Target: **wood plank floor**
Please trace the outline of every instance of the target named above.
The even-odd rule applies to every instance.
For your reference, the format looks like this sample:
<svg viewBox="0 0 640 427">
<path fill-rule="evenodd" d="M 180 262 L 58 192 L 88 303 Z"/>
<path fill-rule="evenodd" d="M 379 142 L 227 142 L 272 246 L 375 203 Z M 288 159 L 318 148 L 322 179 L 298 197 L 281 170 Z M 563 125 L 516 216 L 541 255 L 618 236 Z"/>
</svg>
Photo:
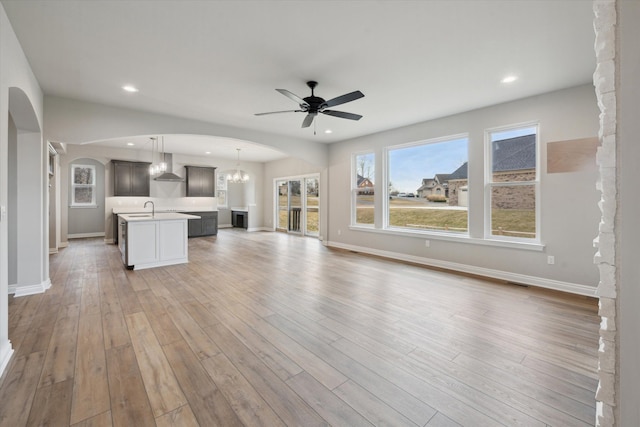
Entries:
<svg viewBox="0 0 640 427">
<path fill-rule="evenodd" d="M 76 240 L 51 259 L 52 288 L 44 294 L 9 299 L 9 336 L 16 351 L 0 383 L 0 426 L 291 426 L 573 426 L 586 426 L 594 424 L 598 333 L 597 300 L 588 298 L 494 282 L 323 247 L 317 240 L 278 233 L 253 233 L 226 228 L 216 237 L 189 239 L 190 264 L 136 271 L 124 270 L 116 247 L 95 239 Z"/>
</svg>

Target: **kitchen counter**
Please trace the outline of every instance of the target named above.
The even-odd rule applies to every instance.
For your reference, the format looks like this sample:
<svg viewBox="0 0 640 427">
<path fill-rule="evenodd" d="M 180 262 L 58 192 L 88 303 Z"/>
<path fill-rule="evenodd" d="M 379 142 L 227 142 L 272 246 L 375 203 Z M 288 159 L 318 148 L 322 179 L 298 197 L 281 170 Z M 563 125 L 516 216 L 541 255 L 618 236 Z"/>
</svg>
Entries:
<svg viewBox="0 0 640 427">
<path fill-rule="evenodd" d="M 156 212 L 154 216 L 148 212 L 140 213 L 135 213 L 119 214 L 118 216 L 128 222 L 151 221 L 161 221 L 183 219 L 199 219 L 202 217 L 195 215 L 187 214 L 175 212 Z"/>
<path fill-rule="evenodd" d="M 149 213 L 118 214 L 118 225 L 119 235 L 118 244 L 125 266 L 130 269 L 142 269 L 184 263 L 188 263 L 188 219 L 200 219 L 200 216 L 177 213 L 157 213 L 153 215 Z"/>
<path fill-rule="evenodd" d="M 156 214 L 161 213 L 173 213 L 196 212 L 208 212 L 217 211 L 217 209 L 205 208 L 156 208 Z M 151 213 L 152 211 L 148 208 L 113 208 L 112 211 L 113 214 L 118 214 L 141 213 Z"/>
</svg>

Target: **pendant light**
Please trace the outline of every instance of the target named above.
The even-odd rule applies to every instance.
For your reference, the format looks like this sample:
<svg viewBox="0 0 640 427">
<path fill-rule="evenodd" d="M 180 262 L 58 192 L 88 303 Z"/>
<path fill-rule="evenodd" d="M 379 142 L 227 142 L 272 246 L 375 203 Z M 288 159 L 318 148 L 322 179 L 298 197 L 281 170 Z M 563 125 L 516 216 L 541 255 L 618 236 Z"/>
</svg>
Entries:
<svg viewBox="0 0 640 427">
<path fill-rule="evenodd" d="M 249 179 L 249 175 L 245 172 L 240 169 L 240 153 L 241 149 L 237 148 L 237 157 L 236 172 L 227 174 L 227 182 L 245 184 Z"/>
<path fill-rule="evenodd" d="M 161 142 L 159 141 L 160 137 L 154 137 L 150 137 L 151 143 L 151 164 L 149 167 L 149 172 L 151 176 L 157 175 L 163 173 L 167 171 L 167 167 L 166 156 L 164 150 L 164 136 L 161 137 Z"/>
</svg>

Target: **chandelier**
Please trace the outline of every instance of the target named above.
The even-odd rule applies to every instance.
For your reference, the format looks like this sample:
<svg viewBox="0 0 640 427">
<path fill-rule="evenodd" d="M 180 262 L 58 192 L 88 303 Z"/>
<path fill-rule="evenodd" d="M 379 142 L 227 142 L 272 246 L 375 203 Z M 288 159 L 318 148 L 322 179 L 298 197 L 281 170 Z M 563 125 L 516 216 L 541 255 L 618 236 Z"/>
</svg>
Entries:
<svg viewBox="0 0 640 427">
<path fill-rule="evenodd" d="M 240 153 L 241 149 L 237 147 L 237 158 L 236 171 L 232 173 L 227 174 L 227 182 L 245 184 L 249 179 L 249 175 L 245 172 L 240 169 Z"/>
</svg>

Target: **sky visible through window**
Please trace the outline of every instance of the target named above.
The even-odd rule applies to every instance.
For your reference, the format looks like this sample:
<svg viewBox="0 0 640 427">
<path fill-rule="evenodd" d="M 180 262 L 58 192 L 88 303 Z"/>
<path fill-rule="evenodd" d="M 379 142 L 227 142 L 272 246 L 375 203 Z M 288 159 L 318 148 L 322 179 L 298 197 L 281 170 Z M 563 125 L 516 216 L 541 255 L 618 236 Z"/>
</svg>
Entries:
<svg viewBox="0 0 640 427">
<path fill-rule="evenodd" d="M 467 137 L 458 139 L 413 146 L 389 150 L 389 174 L 391 190 L 408 193 L 415 193 L 422 184 L 422 178 L 433 178 L 437 174 L 450 174 L 460 167 L 468 158 Z"/>
</svg>

